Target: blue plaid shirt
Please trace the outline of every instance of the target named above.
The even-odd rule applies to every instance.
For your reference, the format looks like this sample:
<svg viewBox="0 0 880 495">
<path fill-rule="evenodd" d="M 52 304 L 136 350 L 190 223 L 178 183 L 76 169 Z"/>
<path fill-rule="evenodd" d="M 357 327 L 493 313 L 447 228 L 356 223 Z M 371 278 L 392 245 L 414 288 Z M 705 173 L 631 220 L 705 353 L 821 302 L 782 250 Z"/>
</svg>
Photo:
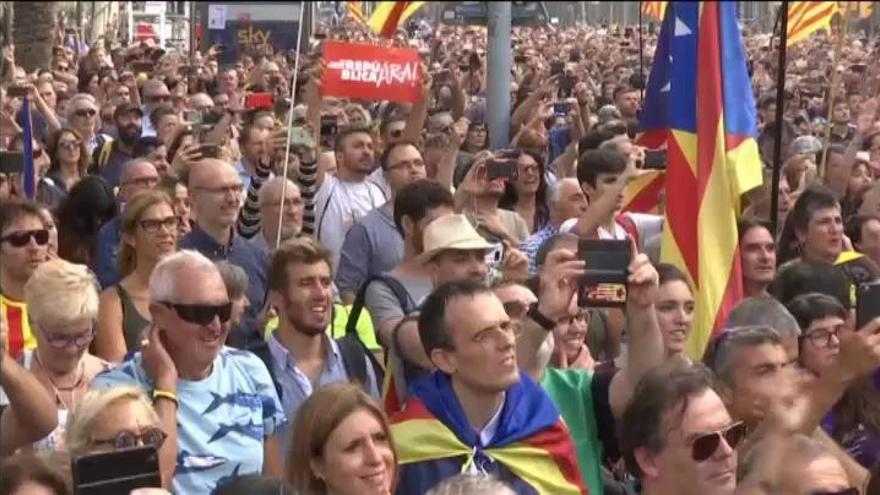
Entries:
<svg viewBox="0 0 880 495">
<path fill-rule="evenodd" d="M 546 241 L 559 232 L 557 228 L 548 222 L 545 226 L 523 241 L 520 245 L 519 249 L 527 255 L 529 260 L 529 272 L 530 276 L 535 275 L 537 271 L 536 257 L 539 249 Z"/>
</svg>

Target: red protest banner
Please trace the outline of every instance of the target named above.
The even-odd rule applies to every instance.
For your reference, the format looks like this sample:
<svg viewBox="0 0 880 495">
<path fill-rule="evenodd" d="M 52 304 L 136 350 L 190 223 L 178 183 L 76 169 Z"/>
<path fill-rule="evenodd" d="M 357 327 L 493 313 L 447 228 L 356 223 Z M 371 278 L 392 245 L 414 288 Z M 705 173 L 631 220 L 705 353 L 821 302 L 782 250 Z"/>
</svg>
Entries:
<svg viewBox="0 0 880 495">
<path fill-rule="evenodd" d="M 419 58 L 417 50 L 385 47 L 373 45 L 328 41 L 323 44 L 325 66 L 321 85 L 323 94 L 328 96 L 349 97 L 367 100 L 386 100 L 400 102 L 417 102 L 421 97 L 421 76 L 419 68 Z"/>
</svg>

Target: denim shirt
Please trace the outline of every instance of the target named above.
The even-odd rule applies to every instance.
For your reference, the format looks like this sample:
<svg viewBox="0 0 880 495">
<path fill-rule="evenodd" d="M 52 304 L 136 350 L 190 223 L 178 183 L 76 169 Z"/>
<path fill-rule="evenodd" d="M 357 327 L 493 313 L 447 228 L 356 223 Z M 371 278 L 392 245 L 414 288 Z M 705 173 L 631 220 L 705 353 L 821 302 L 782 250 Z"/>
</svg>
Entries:
<svg viewBox="0 0 880 495">
<path fill-rule="evenodd" d="M 118 215 L 103 225 L 99 231 L 96 238 L 97 246 L 94 270 L 98 280 L 102 288 L 108 288 L 118 283 L 121 278 L 119 272 L 117 261 L 119 247 L 121 239 L 121 217 Z"/>
<path fill-rule="evenodd" d="M 225 245 L 220 244 L 197 225 L 192 230 L 181 238 L 179 242 L 179 249 L 191 249 L 199 252 L 213 261 L 225 260 L 244 269 L 248 277 L 248 284 L 247 295 L 250 305 L 245 315 L 245 320 L 243 324 L 246 330 L 256 331 L 256 321 L 265 301 L 267 259 L 263 253 L 254 245 L 236 234 L 233 228 L 229 228 L 232 232 L 229 244 Z M 246 342 L 236 342 L 238 335 L 231 335 L 229 345 L 236 347 L 245 347 Z M 245 337 L 251 337 L 250 332 L 246 332 Z M 242 332 L 234 331 L 233 334 L 239 334 Z"/>
</svg>

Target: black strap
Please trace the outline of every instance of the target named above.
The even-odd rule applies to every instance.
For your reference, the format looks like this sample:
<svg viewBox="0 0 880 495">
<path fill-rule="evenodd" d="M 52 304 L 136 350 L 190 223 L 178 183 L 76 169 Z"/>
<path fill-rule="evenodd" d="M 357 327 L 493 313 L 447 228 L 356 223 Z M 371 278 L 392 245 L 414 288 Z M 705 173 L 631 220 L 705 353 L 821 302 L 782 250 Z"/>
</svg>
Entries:
<svg viewBox="0 0 880 495">
<path fill-rule="evenodd" d="M 384 370 L 374 355 L 363 343 L 357 335 L 347 335 L 336 340 L 342 356 L 344 366 L 350 380 L 359 384 L 366 389 L 368 382 L 368 366 L 372 367 L 376 381 L 377 388 L 381 388 L 384 381 Z"/>
<path fill-rule="evenodd" d="M 366 282 L 362 284 L 353 304 L 346 324 L 345 335 L 357 334 L 357 324 L 361 313 L 365 305 L 366 292 L 371 283 L 376 282 L 382 282 L 391 289 L 398 301 L 405 315 L 410 313 L 414 309 L 408 292 L 399 280 L 389 275 L 378 275 L 368 278 Z"/>
</svg>

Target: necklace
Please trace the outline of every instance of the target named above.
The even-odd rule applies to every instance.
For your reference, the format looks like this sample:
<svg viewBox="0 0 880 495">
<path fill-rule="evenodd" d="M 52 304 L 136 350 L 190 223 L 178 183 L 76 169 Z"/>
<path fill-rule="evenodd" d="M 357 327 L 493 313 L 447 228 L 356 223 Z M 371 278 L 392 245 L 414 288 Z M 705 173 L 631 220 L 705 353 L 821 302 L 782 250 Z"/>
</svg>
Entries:
<svg viewBox="0 0 880 495">
<path fill-rule="evenodd" d="M 57 402 L 67 410 L 71 410 L 72 407 L 76 405 L 76 390 L 81 386 L 84 379 L 84 362 L 81 358 L 79 365 L 79 377 L 73 385 L 69 387 L 59 387 L 56 383 L 52 376 L 52 372 L 43 364 L 36 352 L 35 351 L 34 356 L 35 361 L 40 365 L 49 381 L 54 393 Z M 64 401 L 61 395 L 61 391 L 69 391 L 71 395 L 70 405 Z"/>
</svg>

